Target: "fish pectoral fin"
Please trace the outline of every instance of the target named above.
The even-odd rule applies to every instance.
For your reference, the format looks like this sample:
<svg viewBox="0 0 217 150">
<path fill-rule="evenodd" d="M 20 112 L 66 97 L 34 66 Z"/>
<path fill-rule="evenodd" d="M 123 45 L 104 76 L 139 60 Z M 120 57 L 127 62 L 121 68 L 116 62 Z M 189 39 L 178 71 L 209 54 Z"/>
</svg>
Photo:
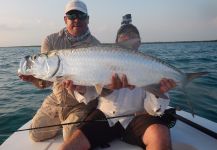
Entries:
<svg viewBox="0 0 217 150">
<path fill-rule="evenodd" d="M 151 93 L 160 98 L 167 99 L 169 99 L 169 97 L 165 95 L 165 94 L 160 92 L 160 84 L 152 84 L 148 85 L 142 88 L 145 90 Z"/>
<path fill-rule="evenodd" d="M 103 87 L 103 85 L 101 84 L 96 84 L 95 87 L 97 94 L 99 94 L 100 95 L 102 91 Z"/>
</svg>

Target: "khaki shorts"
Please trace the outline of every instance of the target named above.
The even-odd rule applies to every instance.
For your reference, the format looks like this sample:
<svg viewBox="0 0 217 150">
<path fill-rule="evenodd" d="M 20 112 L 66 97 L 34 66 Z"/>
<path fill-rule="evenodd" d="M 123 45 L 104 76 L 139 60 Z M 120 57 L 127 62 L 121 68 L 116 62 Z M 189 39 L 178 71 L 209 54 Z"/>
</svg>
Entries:
<svg viewBox="0 0 217 150">
<path fill-rule="evenodd" d="M 44 101 L 42 105 L 34 117 L 33 117 L 31 126 L 32 128 L 39 127 L 54 125 L 73 122 L 84 120 L 87 115 L 93 110 L 96 108 L 97 104 L 97 100 L 95 100 L 86 105 L 82 103 L 78 103 L 78 104 L 74 106 L 62 105 L 57 104 L 55 96 L 51 93 Z M 40 129 L 30 130 L 29 134 L 31 139 L 37 142 L 52 138 L 57 135 L 58 132 L 61 132 L 61 128 L 62 127 L 58 126 L 56 127 L 46 128 Z M 62 128 L 63 136 L 64 140 L 66 140 L 76 128 L 79 124 L 74 124 L 70 125 L 64 125 Z"/>
</svg>

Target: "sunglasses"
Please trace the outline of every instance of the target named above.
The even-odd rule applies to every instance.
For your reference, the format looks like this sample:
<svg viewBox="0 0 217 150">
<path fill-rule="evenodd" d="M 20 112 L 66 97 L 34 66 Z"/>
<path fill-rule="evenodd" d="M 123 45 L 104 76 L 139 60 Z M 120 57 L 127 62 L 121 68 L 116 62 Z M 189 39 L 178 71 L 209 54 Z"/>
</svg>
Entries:
<svg viewBox="0 0 217 150">
<path fill-rule="evenodd" d="M 85 20 L 88 16 L 89 15 L 82 13 L 84 14 L 78 13 L 75 14 L 75 13 L 72 14 L 68 14 L 66 15 L 68 19 L 72 20 L 76 19 Z"/>
</svg>

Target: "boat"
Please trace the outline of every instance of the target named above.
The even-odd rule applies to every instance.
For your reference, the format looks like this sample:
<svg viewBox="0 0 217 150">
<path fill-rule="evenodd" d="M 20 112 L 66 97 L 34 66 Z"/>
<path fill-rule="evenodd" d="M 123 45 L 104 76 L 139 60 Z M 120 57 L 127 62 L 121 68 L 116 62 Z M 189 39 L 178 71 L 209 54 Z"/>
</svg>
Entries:
<svg viewBox="0 0 217 150">
<path fill-rule="evenodd" d="M 217 123 L 214 122 L 196 115 L 192 116 L 190 113 L 183 111 L 177 111 L 175 115 L 177 119 L 176 125 L 171 129 L 171 134 L 172 144 L 173 150 L 216 150 L 217 146 Z M 30 139 L 28 135 L 28 131 L 24 131 L 22 132 L 15 132 L 0 146 L 0 150 L 12 150 L 16 149 L 21 150 L 57 150 L 60 145 L 63 141 L 61 134 L 52 139 L 41 142 L 34 142 Z M 132 145 L 126 143 L 120 140 L 114 140 L 105 148 L 100 147 L 95 149 L 98 150 L 142 150 L 142 148 Z M 22 126 L 19 130 L 28 129 L 31 123 L 31 120 Z"/>
</svg>

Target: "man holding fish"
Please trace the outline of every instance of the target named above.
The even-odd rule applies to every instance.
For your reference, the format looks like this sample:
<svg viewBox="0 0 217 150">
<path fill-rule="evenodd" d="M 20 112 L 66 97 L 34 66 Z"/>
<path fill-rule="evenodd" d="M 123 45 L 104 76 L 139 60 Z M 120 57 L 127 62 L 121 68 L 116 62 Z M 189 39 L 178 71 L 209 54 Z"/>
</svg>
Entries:
<svg viewBox="0 0 217 150">
<path fill-rule="evenodd" d="M 32 128 L 37 127 L 46 126 L 63 123 L 79 121 L 84 119 L 92 110 L 96 108 L 97 102 L 98 101 L 94 101 L 87 105 L 80 103 L 75 99 L 74 94 L 68 93 L 66 89 L 72 81 L 65 81 L 65 83 L 59 82 L 51 82 L 36 78 L 31 75 L 19 75 L 20 78 L 25 81 L 30 82 L 37 87 L 41 89 L 45 88 L 51 85 L 53 86 L 52 88 L 53 92 L 45 99 L 42 105 L 33 118 L 31 126 Z M 57 33 L 52 34 L 46 37 L 42 45 L 41 49 L 41 53 L 45 53 L 54 50 L 74 48 L 84 45 L 88 46 L 93 45 L 99 44 L 99 41 L 93 36 L 91 34 L 88 27 L 89 19 L 88 12 L 86 6 L 82 1 L 75 0 L 67 3 L 65 10 L 65 14 L 64 19 L 66 27 Z M 35 141 L 42 141 L 47 139 L 52 138 L 57 134 L 61 127 L 54 127 L 50 129 L 30 130 L 30 137 Z M 63 126 L 63 138 L 66 139 L 70 136 L 74 129 L 76 125 L 70 125 L 68 126 Z M 78 86 L 76 88 L 76 92 L 80 94 L 84 94 L 83 91 L 85 89 Z M 91 89 L 90 87 L 87 91 Z"/>
<path fill-rule="evenodd" d="M 85 123 L 81 124 L 77 130 L 72 135 L 60 148 L 62 150 L 68 150 L 91 149 L 107 143 L 116 138 L 122 138 L 125 142 L 145 148 L 148 150 L 167 150 L 172 149 L 170 137 L 169 126 L 173 118 L 169 118 L 164 112 L 169 103 L 169 99 L 160 98 L 146 91 L 142 88 L 139 88 L 129 84 L 126 75 L 121 76 L 121 78 L 116 74 L 112 75 L 111 83 L 102 92 L 97 109 L 92 112 L 84 121 L 97 120 L 105 120 L 105 121 Z M 136 27 L 130 23 L 132 18 L 128 14 L 123 17 L 122 25 L 117 34 L 116 43 L 123 47 L 135 50 L 137 50 L 141 42 L 139 33 Z M 165 93 L 176 86 L 176 83 L 172 80 L 164 78 L 160 82 L 160 92 Z M 106 121 L 106 117 L 113 117 L 121 115 L 131 114 L 137 112 L 146 112 L 146 114 L 134 117 L 109 119 Z M 70 82 L 67 87 L 68 90 L 74 90 L 74 85 Z"/>
</svg>

